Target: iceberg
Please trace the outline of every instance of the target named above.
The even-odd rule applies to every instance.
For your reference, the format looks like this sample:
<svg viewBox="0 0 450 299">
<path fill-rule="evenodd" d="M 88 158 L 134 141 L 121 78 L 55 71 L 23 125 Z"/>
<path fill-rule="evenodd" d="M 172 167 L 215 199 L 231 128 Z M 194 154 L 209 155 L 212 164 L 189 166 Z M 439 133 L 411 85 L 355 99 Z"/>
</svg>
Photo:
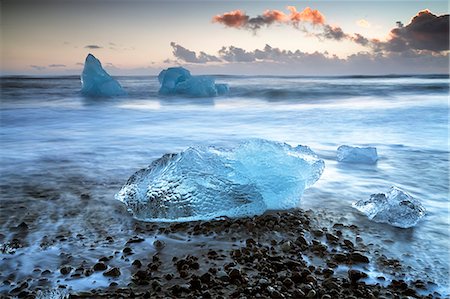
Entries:
<svg viewBox="0 0 450 299">
<path fill-rule="evenodd" d="M 316 182 L 320 177 L 324 168 L 324 163 L 312 150 L 305 146 L 290 147 L 290 145 L 266 140 L 256 139 L 246 141 L 230 148 L 222 148 L 211 146 L 191 147 L 177 154 L 166 154 L 153 162 L 146 168 L 134 173 L 116 195 L 116 199 L 123 202 L 135 218 L 146 221 L 161 221 L 165 222 L 207 220 L 223 216 L 232 217 L 241 217 L 261 214 L 268 210 L 283 210 L 297 207 L 304 190 Z"/>
<path fill-rule="evenodd" d="M 337 148 L 337 160 L 340 162 L 355 163 L 370 164 L 374 164 L 378 161 L 377 151 L 375 147 L 364 147 L 362 148 L 343 145 Z"/>
<path fill-rule="evenodd" d="M 425 215 L 425 209 L 417 199 L 415 199 L 410 195 L 404 191 L 394 186 L 393 185 L 387 194 L 382 193 L 376 194 L 372 194 L 369 199 L 357 201 L 352 206 L 368 216 L 368 218 L 376 222 L 387 223 L 393 226 L 404 228 L 414 227 L 420 219 Z"/>
<path fill-rule="evenodd" d="M 118 82 L 114 79 L 103 69 L 100 61 L 91 54 L 86 57 L 84 68 L 81 77 L 82 88 L 81 91 L 82 94 L 87 96 L 102 97 L 107 97 L 125 95 L 126 93 Z"/>
<path fill-rule="evenodd" d="M 192 97 L 212 97 L 225 94 L 229 92 L 229 88 L 227 84 L 216 84 L 214 78 L 209 76 L 192 76 L 187 69 L 180 67 L 172 67 L 159 72 L 158 79 L 161 86 L 159 90 L 159 94 L 166 95 L 184 95 Z"/>
</svg>

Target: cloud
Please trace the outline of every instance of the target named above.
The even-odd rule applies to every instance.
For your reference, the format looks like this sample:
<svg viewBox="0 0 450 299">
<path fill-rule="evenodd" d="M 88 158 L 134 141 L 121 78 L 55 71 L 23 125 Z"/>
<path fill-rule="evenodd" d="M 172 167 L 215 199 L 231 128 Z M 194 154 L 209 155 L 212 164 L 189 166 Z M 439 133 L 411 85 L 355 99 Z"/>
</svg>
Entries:
<svg viewBox="0 0 450 299">
<path fill-rule="evenodd" d="M 324 25 L 323 28 L 323 33 L 319 34 L 319 35 L 324 37 L 328 39 L 337 40 L 339 41 L 345 39 L 349 38 L 349 35 L 343 32 L 342 28 L 341 27 L 326 25 Z"/>
<path fill-rule="evenodd" d="M 428 10 L 423 10 L 413 17 L 409 24 L 405 26 L 400 22 L 397 22 L 398 27 L 391 30 L 390 35 L 390 39 L 386 42 L 380 42 L 374 41 L 376 48 L 383 50 L 394 52 L 402 52 L 410 50 L 427 50 L 437 52 L 449 50 L 449 14 L 438 16 L 432 13 Z"/>
<path fill-rule="evenodd" d="M 326 39 L 339 41 L 347 39 L 358 43 L 362 45 L 367 45 L 365 38 L 359 34 L 354 36 L 352 36 L 344 32 L 340 26 L 332 26 L 325 23 L 325 17 L 320 11 L 312 9 L 308 7 L 301 11 L 297 11 L 296 6 L 288 6 L 289 14 L 283 12 L 278 10 L 267 10 L 261 15 L 255 17 L 251 17 L 241 10 L 236 10 L 225 13 L 221 15 L 217 15 L 213 17 L 213 22 L 221 23 L 228 27 L 242 29 L 247 29 L 255 32 L 264 26 L 269 26 L 275 23 L 288 25 L 301 30 L 306 33 L 317 37 L 321 39 Z M 303 26 L 299 26 L 302 24 L 312 24 L 316 32 L 310 32 L 311 29 L 308 29 Z"/>
<path fill-rule="evenodd" d="M 262 14 L 255 17 L 251 17 L 241 10 L 236 10 L 217 15 L 213 17 L 212 21 L 216 23 L 220 23 L 228 27 L 243 29 L 247 29 L 255 31 L 264 26 L 269 26 L 275 23 L 283 24 L 287 24 L 298 27 L 300 23 L 310 23 L 314 25 L 323 24 L 325 23 L 325 16 L 317 10 L 313 10 L 307 6 L 303 11 L 298 12 L 295 6 L 288 6 L 288 8 L 290 15 L 278 10 L 266 10 Z"/>
<path fill-rule="evenodd" d="M 218 62 L 221 60 L 220 59 L 213 55 L 206 54 L 205 52 L 201 52 L 197 55 L 198 54 L 194 51 L 189 50 L 179 45 L 174 42 L 171 42 L 170 45 L 172 46 L 173 50 L 173 54 L 176 58 L 189 63 L 199 63 Z"/>
<path fill-rule="evenodd" d="M 98 45 L 87 45 L 83 48 L 90 49 L 101 49 L 102 47 Z"/>
<path fill-rule="evenodd" d="M 365 46 L 369 45 L 369 39 L 361 35 L 362 34 L 355 33 L 351 38 L 354 42 L 363 46 Z"/>
<path fill-rule="evenodd" d="M 229 47 L 223 47 L 219 50 L 219 54 L 222 59 L 228 62 L 251 62 L 256 60 L 253 52 L 248 52 L 241 48 L 231 46 Z"/>
<path fill-rule="evenodd" d="M 31 65 L 30 66 L 30 67 L 39 71 L 45 70 L 46 68 L 45 66 Z"/>
<path fill-rule="evenodd" d="M 84 63 L 78 62 L 79 63 L 75 63 L 77 64 L 75 65 L 84 66 Z"/>
<path fill-rule="evenodd" d="M 371 26 L 371 25 L 367 20 L 363 19 L 360 19 L 356 21 L 357 26 L 364 28 L 370 28 Z"/>
<path fill-rule="evenodd" d="M 317 52 L 309 53 L 298 50 L 286 50 L 268 45 L 261 49 L 248 50 L 231 45 L 220 49 L 215 57 L 222 60 L 223 64 L 195 64 L 190 67 L 205 72 L 216 72 L 234 74 L 272 74 L 297 75 L 302 74 L 306 75 L 351 74 L 385 74 L 430 73 L 448 73 L 448 53 L 429 55 L 412 51 L 399 53 L 389 52 L 376 52 L 362 51 L 344 58 L 340 58 L 325 52 Z M 175 61 L 167 60 L 166 63 L 178 63 Z M 363 40 L 364 36 L 357 39 Z"/>
<path fill-rule="evenodd" d="M 66 65 L 62 64 L 51 64 L 47 66 L 51 68 L 66 67 Z"/>
<path fill-rule="evenodd" d="M 289 17 L 289 19 L 294 25 L 299 23 L 302 22 L 309 22 L 315 25 L 320 24 L 324 24 L 325 22 L 325 18 L 323 14 L 319 11 L 317 10 L 313 10 L 309 7 L 306 7 L 303 11 L 299 12 L 297 11 L 296 7 L 292 6 L 288 6 L 288 9 L 291 13 Z"/>
</svg>

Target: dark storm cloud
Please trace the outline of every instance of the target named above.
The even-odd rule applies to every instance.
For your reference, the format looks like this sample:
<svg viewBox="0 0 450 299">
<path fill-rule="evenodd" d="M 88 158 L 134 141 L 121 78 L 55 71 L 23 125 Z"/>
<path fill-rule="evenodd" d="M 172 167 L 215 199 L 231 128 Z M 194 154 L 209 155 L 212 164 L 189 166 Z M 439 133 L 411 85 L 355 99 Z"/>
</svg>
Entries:
<svg viewBox="0 0 450 299">
<path fill-rule="evenodd" d="M 90 49 L 101 49 L 102 47 L 98 45 L 87 45 L 83 48 Z"/>
<path fill-rule="evenodd" d="M 177 58 L 185 62 L 194 63 L 199 63 L 218 62 L 221 60 L 220 59 L 213 55 L 206 54 L 205 52 L 201 52 L 197 55 L 198 54 L 194 51 L 189 50 L 179 45 L 174 42 L 171 42 L 170 46 L 171 45 L 173 49 L 173 55 Z"/>
<path fill-rule="evenodd" d="M 400 22 L 397 22 L 398 27 L 391 30 L 390 34 L 391 38 L 386 42 L 374 41 L 373 44 L 374 48 L 379 51 L 402 52 L 413 50 L 427 50 L 437 52 L 449 50 L 449 14 L 437 16 L 428 10 L 423 10 L 413 17 L 410 23 L 405 26 Z"/>
</svg>

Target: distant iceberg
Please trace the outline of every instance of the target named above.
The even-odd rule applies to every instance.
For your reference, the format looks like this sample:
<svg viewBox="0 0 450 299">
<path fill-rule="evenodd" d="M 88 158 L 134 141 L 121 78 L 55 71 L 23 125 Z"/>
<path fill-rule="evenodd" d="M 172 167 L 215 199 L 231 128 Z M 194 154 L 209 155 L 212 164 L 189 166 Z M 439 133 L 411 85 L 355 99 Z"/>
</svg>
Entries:
<svg viewBox="0 0 450 299">
<path fill-rule="evenodd" d="M 368 218 L 376 222 L 387 223 L 393 226 L 404 228 L 408 228 L 416 225 L 419 220 L 425 215 L 425 209 L 417 199 L 415 199 L 410 195 L 404 191 L 394 186 L 393 185 L 387 194 L 382 193 L 374 194 L 368 199 L 359 201 L 354 203 L 352 206 L 368 216 Z"/>
<path fill-rule="evenodd" d="M 84 68 L 81 77 L 82 88 L 81 91 L 82 95 L 97 97 L 107 97 L 125 95 L 126 93 L 118 82 L 109 75 L 102 67 L 101 62 L 90 53 L 86 58 Z"/>
<path fill-rule="evenodd" d="M 318 158 L 312 150 L 305 146 L 292 147 L 287 144 L 258 139 L 246 141 L 232 148 L 221 148 L 210 146 L 192 147 L 178 154 L 167 154 L 153 162 L 150 166 L 135 173 L 116 195 L 116 199 L 121 200 L 136 219 L 147 221 L 189 221 L 213 219 L 220 216 L 239 217 L 262 214 L 266 210 L 278 210 L 294 208 L 298 205 L 304 190 L 316 182 L 320 177 L 324 168 L 324 161 Z"/>
<path fill-rule="evenodd" d="M 176 94 L 189 96 L 192 97 L 212 97 L 225 94 L 229 92 L 229 88 L 227 84 L 215 84 L 215 79 L 210 76 L 192 76 L 187 69 L 180 67 L 173 67 L 164 70 L 159 73 L 158 78 L 160 85 L 159 94 L 166 95 L 172 95 Z"/>
<path fill-rule="evenodd" d="M 364 147 L 362 148 L 343 145 L 337 148 L 337 160 L 340 162 L 354 163 L 369 164 L 374 164 L 378 161 L 377 149 L 374 147 Z"/>
</svg>

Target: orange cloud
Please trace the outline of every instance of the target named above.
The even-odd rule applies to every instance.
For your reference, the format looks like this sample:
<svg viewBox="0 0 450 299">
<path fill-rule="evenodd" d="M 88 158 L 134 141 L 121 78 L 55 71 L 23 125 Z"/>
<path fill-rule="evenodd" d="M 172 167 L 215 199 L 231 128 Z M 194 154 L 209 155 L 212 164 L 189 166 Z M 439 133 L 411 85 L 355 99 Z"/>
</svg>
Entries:
<svg viewBox="0 0 450 299">
<path fill-rule="evenodd" d="M 282 23 L 297 26 L 302 22 L 308 22 L 317 25 L 325 25 L 325 18 L 323 14 L 317 10 L 313 10 L 307 6 L 303 11 L 298 12 L 295 6 L 287 6 L 290 13 L 289 15 L 279 10 L 267 10 L 261 15 L 255 17 L 251 17 L 241 10 L 236 10 L 225 13 L 221 15 L 217 15 L 213 17 L 212 22 L 221 23 L 228 27 L 241 28 L 249 29 L 255 31 L 264 26 L 269 26 L 275 23 Z"/>
<path fill-rule="evenodd" d="M 288 16 L 283 12 L 278 10 L 267 10 L 263 13 L 263 17 L 274 22 L 276 21 L 279 22 L 285 22 L 288 20 Z"/>
<path fill-rule="evenodd" d="M 297 11 L 296 7 L 292 6 L 288 6 L 287 8 L 291 13 L 289 17 L 290 21 L 294 23 L 295 24 L 297 24 L 301 22 L 310 22 L 314 24 L 315 25 L 320 24 L 324 24 L 325 22 L 325 18 L 323 14 L 319 11 L 317 10 L 313 10 L 309 7 L 306 7 L 303 11 L 299 12 Z"/>
<path fill-rule="evenodd" d="M 217 15 L 213 17 L 213 22 L 223 23 L 226 26 L 238 28 L 243 27 L 248 23 L 249 18 L 250 17 L 240 10 L 233 10 L 235 11 L 228 12 L 221 15 Z"/>
</svg>

